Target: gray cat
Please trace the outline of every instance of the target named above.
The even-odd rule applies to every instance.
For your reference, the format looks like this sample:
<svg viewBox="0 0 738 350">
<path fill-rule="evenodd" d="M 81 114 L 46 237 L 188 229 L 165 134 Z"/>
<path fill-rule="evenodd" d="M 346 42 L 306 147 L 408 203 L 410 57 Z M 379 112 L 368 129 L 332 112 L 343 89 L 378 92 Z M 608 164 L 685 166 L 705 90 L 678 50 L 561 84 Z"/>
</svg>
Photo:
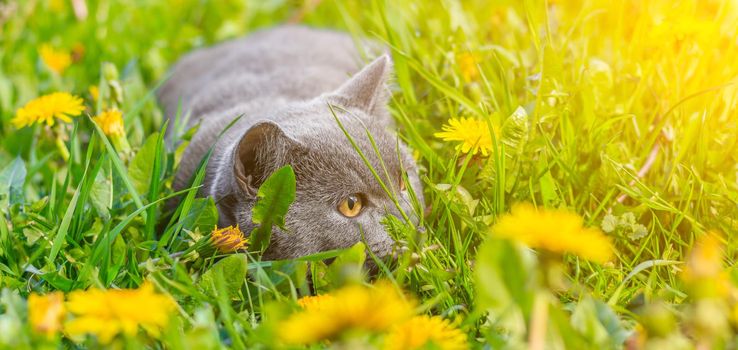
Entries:
<svg viewBox="0 0 738 350">
<path fill-rule="evenodd" d="M 214 197 L 220 215 L 219 226 L 238 225 L 247 233 L 253 229 L 251 214 L 258 187 L 273 171 L 288 163 L 294 168 L 297 181 L 296 198 L 286 217 L 286 232 L 275 228 L 270 246 L 265 253 L 265 259 L 292 258 L 331 249 L 348 247 L 362 240 L 379 256 L 387 256 L 392 250 L 394 242 L 381 223 L 386 214 L 401 217 L 400 210 L 412 218 L 417 218 L 411 204 L 411 190 L 423 204 L 422 190 L 415 163 L 407 149 L 390 130 L 393 124 L 386 105 L 390 96 L 386 84 L 392 68 L 390 56 L 384 54 L 362 69 L 359 51 L 350 36 L 342 33 L 296 26 L 284 26 L 255 33 L 247 37 L 192 52 L 181 59 L 173 69 L 171 76 L 159 92 L 159 99 L 171 119 L 180 109 L 191 116 L 187 126 L 200 125 L 184 154 L 175 179 L 175 189 L 186 188 L 200 161 L 215 142 L 215 146 L 200 195 Z M 396 194 L 400 209 L 395 205 L 351 144 L 335 120 L 329 105 L 392 193 Z M 367 135 L 367 131 L 374 137 L 389 179 Z M 240 119 L 217 142 L 217 137 L 230 122 L 242 114 Z"/>
</svg>

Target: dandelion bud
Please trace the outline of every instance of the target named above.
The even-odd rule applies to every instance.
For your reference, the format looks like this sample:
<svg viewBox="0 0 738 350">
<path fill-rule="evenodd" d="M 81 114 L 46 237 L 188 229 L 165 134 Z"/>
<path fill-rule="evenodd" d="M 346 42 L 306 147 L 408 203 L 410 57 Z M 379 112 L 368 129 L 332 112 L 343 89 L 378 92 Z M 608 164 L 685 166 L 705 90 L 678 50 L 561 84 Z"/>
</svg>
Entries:
<svg viewBox="0 0 738 350">
<path fill-rule="evenodd" d="M 230 253 L 245 248 L 248 242 L 243 233 L 238 226 L 230 226 L 220 229 L 216 229 L 211 233 L 209 241 L 211 245 L 221 253 Z"/>
<path fill-rule="evenodd" d="M 419 263 L 421 259 L 421 257 L 420 255 L 416 253 L 412 253 L 410 259 L 410 264 L 414 266 L 415 265 Z"/>
<path fill-rule="evenodd" d="M 108 81 L 113 81 L 118 79 L 119 77 L 118 71 L 114 64 L 107 62 L 105 64 L 104 62 L 102 69 L 104 78 Z"/>
<path fill-rule="evenodd" d="M 102 129 L 103 133 L 109 137 L 111 141 L 119 151 L 126 152 L 130 151 L 130 147 L 127 140 L 123 121 L 122 114 L 119 110 L 112 108 L 103 112 L 97 116 L 93 117 L 93 121 Z"/>
<path fill-rule="evenodd" d="M 119 105 L 123 103 L 123 90 L 121 85 L 119 81 L 115 80 L 111 80 L 113 81 L 108 81 L 108 85 L 110 90 L 110 96 L 111 100 Z"/>
<path fill-rule="evenodd" d="M 88 88 L 88 91 L 93 102 L 97 102 L 99 98 L 99 94 L 100 95 L 98 86 L 94 85 L 93 85 Z"/>
</svg>

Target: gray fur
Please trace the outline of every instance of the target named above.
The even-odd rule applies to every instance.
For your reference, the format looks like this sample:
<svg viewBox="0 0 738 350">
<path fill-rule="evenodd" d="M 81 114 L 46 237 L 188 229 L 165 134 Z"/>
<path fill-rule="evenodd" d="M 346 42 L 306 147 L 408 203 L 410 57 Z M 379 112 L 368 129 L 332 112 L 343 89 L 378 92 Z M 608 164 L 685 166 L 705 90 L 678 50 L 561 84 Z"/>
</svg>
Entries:
<svg viewBox="0 0 738 350">
<path fill-rule="evenodd" d="M 406 171 L 412 188 L 422 202 L 422 190 L 415 164 L 407 149 L 389 129 L 393 124 L 386 105 L 389 96 L 386 84 L 392 69 L 390 56 L 382 55 L 360 71 L 360 56 L 350 36 L 341 33 L 295 26 L 286 26 L 258 32 L 248 37 L 190 53 L 177 63 L 170 78 L 159 93 L 159 100 L 171 118 L 180 105 L 192 115 L 189 125 L 201 124 L 185 152 L 175 178 L 175 189 L 186 188 L 201 159 L 212 145 L 216 143 L 200 195 L 214 197 L 220 216 L 219 226 L 239 224 L 245 233 L 252 231 L 251 214 L 257 188 L 273 171 L 286 164 L 292 165 L 297 179 L 296 199 L 286 217 L 287 232 L 275 229 L 270 246 L 265 255 L 267 259 L 292 258 L 325 250 L 348 247 L 361 240 L 361 229 L 370 248 L 380 256 L 390 254 L 393 243 L 380 221 L 386 214 L 400 216 L 399 211 L 386 194 L 338 126 L 328 106 L 332 105 L 337 116 L 379 174 L 385 174 L 366 133 L 367 129 L 374 138 L 391 178 L 382 180 L 397 194 L 403 211 L 413 218 L 408 192 L 399 190 L 401 172 Z M 343 198 L 352 193 L 363 193 L 369 202 L 358 217 L 348 219 L 338 212 L 337 206 Z M 217 136 L 239 114 L 242 118 L 216 142 Z"/>
</svg>

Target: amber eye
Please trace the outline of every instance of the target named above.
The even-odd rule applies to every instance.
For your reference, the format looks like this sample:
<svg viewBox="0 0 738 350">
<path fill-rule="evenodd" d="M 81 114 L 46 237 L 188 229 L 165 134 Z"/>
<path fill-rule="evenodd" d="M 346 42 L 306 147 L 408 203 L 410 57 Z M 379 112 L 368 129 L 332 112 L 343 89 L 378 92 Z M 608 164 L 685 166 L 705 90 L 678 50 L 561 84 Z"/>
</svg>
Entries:
<svg viewBox="0 0 738 350">
<path fill-rule="evenodd" d="M 338 207 L 339 212 L 343 215 L 350 218 L 355 217 L 360 213 L 363 206 L 362 199 L 361 195 L 357 194 L 352 194 L 343 199 L 339 204 Z"/>
</svg>

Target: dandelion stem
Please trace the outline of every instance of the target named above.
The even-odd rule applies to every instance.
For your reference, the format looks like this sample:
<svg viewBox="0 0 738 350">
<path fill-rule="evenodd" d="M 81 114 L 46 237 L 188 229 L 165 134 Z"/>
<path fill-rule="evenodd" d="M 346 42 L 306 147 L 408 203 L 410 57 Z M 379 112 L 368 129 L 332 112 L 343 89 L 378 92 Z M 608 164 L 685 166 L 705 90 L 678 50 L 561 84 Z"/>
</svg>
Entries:
<svg viewBox="0 0 738 350">
<path fill-rule="evenodd" d="M 538 292 L 535 296 L 530 324 L 529 337 L 529 350 L 542 350 L 544 349 L 548 315 L 548 300 L 547 295 L 542 292 Z"/>
<path fill-rule="evenodd" d="M 146 266 L 146 264 L 150 262 L 155 264 L 159 262 L 163 258 L 155 258 L 145 261 L 144 261 L 138 264 L 138 267 L 141 268 Z M 180 252 L 176 252 L 169 255 L 168 258 L 173 259 L 181 256 L 186 252 L 182 251 Z"/>
<path fill-rule="evenodd" d="M 55 142 L 55 144 L 58 150 L 64 161 L 65 162 L 69 161 L 70 155 L 69 151 L 64 141 L 60 138 L 62 137 L 56 137 Z"/>
</svg>

